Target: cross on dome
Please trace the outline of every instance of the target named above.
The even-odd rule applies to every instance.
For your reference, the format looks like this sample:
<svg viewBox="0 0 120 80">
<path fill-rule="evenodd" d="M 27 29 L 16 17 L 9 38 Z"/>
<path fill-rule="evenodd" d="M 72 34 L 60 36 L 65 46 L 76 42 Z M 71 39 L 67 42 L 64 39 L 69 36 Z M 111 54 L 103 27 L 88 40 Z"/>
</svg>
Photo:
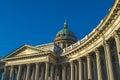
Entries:
<svg viewBox="0 0 120 80">
<path fill-rule="evenodd" d="M 67 21 L 65 17 L 64 28 L 68 28 Z"/>
</svg>

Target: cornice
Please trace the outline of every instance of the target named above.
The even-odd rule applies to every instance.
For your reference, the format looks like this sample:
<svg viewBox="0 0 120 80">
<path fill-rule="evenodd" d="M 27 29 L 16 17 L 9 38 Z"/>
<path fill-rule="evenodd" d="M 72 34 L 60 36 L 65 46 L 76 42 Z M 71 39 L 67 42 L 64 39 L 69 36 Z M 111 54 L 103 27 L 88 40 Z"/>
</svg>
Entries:
<svg viewBox="0 0 120 80">
<path fill-rule="evenodd" d="M 8 58 L 4 58 L 3 61 L 9 61 L 14 60 L 27 59 L 37 57 L 50 56 L 56 58 L 56 53 L 55 55 L 52 51 L 48 51 L 46 52 L 41 52 L 28 55 L 21 56 L 17 56 Z"/>
</svg>

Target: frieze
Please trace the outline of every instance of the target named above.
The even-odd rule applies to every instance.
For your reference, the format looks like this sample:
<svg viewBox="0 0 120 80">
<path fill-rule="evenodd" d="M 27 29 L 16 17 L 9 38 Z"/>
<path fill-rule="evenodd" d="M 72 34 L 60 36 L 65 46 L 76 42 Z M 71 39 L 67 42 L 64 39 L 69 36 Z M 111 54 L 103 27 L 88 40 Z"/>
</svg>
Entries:
<svg viewBox="0 0 120 80">
<path fill-rule="evenodd" d="M 27 59 L 17 60 L 5 62 L 7 63 L 5 64 L 6 66 L 15 65 L 26 64 L 31 63 L 44 62 L 49 61 L 49 57 L 48 56 L 44 57 L 34 58 Z"/>
</svg>

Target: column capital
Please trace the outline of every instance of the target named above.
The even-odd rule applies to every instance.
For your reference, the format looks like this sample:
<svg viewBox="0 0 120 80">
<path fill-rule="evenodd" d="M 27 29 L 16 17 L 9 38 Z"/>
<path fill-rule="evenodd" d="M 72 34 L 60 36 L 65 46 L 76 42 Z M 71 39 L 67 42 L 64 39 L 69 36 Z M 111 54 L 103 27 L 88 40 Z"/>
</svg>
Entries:
<svg viewBox="0 0 120 80">
<path fill-rule="evenodd" d="M 39 65 L 42 64 L 38 62 L 36 63 L 35 64 L 35 65 Z"/>
<path fill-rule="evenodd" d="M 27 64 L 25 65 L 30 66 L 32 64 Z"/>
<path fill-rule="evenodd" d="M 55 64 L 53 63 L 51 63 L 49 64 L 55 66 Z"/>
<path fill-rule="evenodd" d="M 101 53 L 100 52 L 100 49 L 97 48 L 93 51 L 97 54 Z"/>
<path fill-rule="evenodd" d="M 11 68 L 14 68 L 14 65 L 12 65 Z"/>
<path fill-rule="evenodd" d="M 49 62 L 45 62 L 45 64 L 49 64 Z"/>
<path fill-rule="evenodd" d="M 67 63 L 63 63 L 62 66 L 65 66 L 66 64 Z"/>
<path fill-rule="evenodd" d="M 36 68 L 40 66 L 40 63 L 35 63 L 36 67 Z"/>
<path fill-rule="evenodd" d="M 98 48 L 95 48 L 94 51 L 97 52 L 98 50 Z"/>
<path fill-rule="evenodd" d="M 115 30 L 117 31 L 114 31 L 114 35 L 120 36 L 120 31 L 119 30 Z"/>
<path fill-rule="evenodd" d="M 14 68 L 14 66 L 11 66 L 11 68 Z"/>
<path fill-rule="evenodd" d="M 71 61 L 70 64 L 74 64 L 74 61 Z"/>
<path fill-rule="evenodd" d="M 88 53 L 87 58 L 91 58 L 91 55 L 89 54 Z"/>
<path fill-rule="evenodd" d="M 113 36 L 112 34 L 113 38 L 116 38 L 120 39 L 120 32 L 118 31 L 113 32 Z"/>
<path fill-rule="evenodd" d="M 17 65 L 20 66 L 22 66 L 22 64 Z"/>
<path fill-rule="evenodd" d="M 103 46 L 107 47 L 106 46 L 108 47 L 110 45 L 110 41 L 106 40 L 107 41 L 103 41 Z"/>
<path fill-rule="evenodd" d="M 100 51 L 97 49 L 95 52 L 96 58 L 100 58 Z"/>
<path fill-rule="evenodd" d="M 78 62 L 82 62 L 82 58 L 80 57 L 81 58 L 77 59 Z"/>
</svg>

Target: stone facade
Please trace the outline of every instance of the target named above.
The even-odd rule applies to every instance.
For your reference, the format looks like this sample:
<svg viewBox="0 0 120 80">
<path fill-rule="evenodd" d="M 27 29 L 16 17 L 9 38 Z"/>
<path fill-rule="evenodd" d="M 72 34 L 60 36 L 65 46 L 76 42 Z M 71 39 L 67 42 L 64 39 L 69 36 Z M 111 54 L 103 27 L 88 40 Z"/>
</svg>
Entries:
<svg viewBox="0 0 120 80">
<path fill-rule="evenodd" d="M 19 48 L 12 53 L 2 59 L 5 61 L 5 66 L 4 68 L 0 68 L 0 74 L 0 78 L 6 80 L 120 80 L 120 0 L 114 0 L 114 3 L 106 17 L 102 20 L 100 24 L 89 34 L 84 38 L 69 46 L 63 49 L 58 47 L 53 43 L 37 46 L 33 46 L 25 45 Z M 60 53 L 61 54 L 56 54 L 56 53 Z M 5 75 L 1 76 L 3 74 Z"/>
</svg>

